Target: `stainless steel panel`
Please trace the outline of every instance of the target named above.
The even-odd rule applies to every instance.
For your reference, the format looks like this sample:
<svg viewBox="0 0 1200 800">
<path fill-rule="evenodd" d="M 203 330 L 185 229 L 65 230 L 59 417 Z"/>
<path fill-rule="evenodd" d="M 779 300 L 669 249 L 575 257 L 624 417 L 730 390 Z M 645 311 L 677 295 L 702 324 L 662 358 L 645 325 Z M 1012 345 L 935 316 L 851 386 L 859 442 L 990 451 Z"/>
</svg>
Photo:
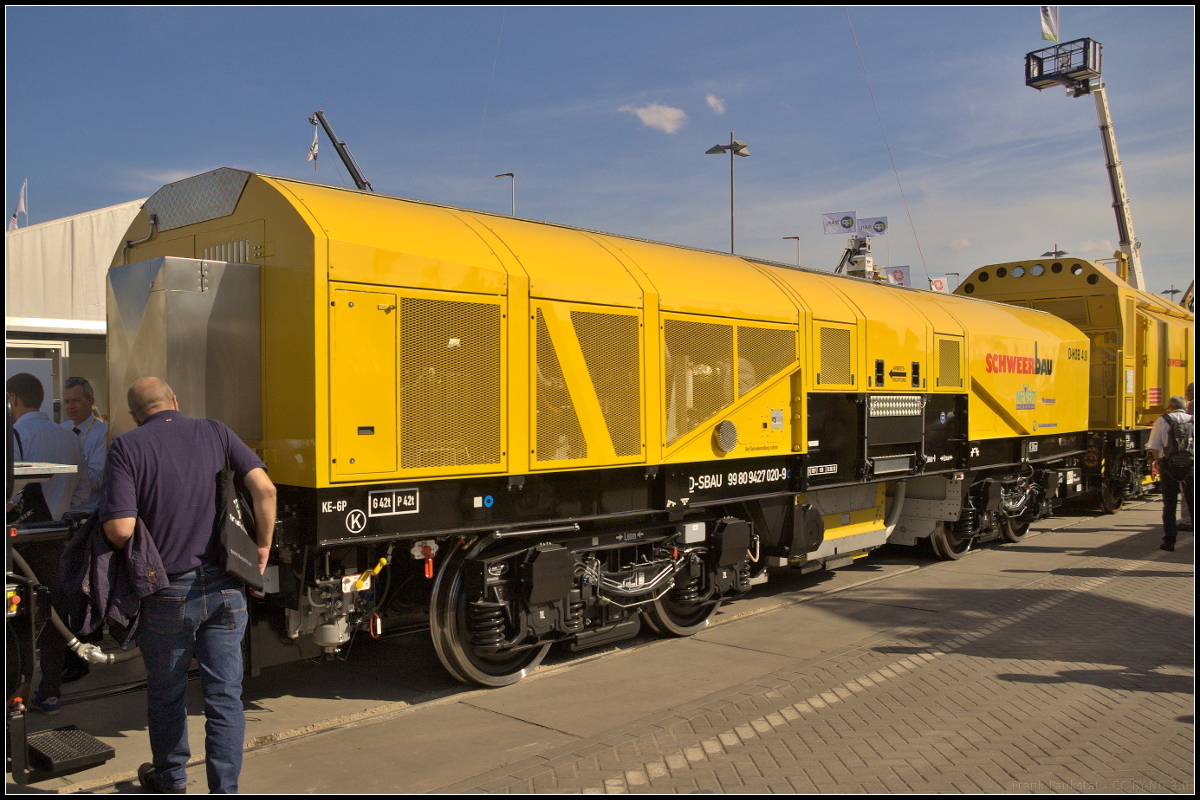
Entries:
<svg viewBox="0 0 1200 800">
<path fill-rule="evenodd" d="M 251 172 L 227 168 L 220 168 L 210 172 L 188 178 L 163 186 L 145 202 L 144 209 L 157 216 L 157 229 L 161 232 L 233 214 Z"/>
<path fill-rule="evenodd" d="M 109 269 L 108 283 L 108 378 L 111 434 L 115 437 L 134 427 L 125 396 L 130 385 L 140 377 L 155 376 L 166 380 L 178 397 L 181 411 L 189 417 L 208 417 L 222 420 L 244 440 L 261 440 L 261 385 L 259 267 L 255 265 L 172 257 L 165 257 Z"/>
</svg>

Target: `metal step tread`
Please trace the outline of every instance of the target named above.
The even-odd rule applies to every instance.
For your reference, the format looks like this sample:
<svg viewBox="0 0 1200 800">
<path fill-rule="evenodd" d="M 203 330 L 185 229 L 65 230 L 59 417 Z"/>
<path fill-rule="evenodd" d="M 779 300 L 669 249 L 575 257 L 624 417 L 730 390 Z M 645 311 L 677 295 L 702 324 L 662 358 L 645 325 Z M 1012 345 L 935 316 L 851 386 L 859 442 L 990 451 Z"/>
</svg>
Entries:
<svg viewBox="0 0 1200 800">
<path fill-rule="evenodd" d="M 27 741 L 32 764 L 43 770 L 55 773 L 87 768 L 101 764 L 113 758 L 115 754 L 115 749 L 71 724 L 60 728 L 29 734 Z"/>
</svg>

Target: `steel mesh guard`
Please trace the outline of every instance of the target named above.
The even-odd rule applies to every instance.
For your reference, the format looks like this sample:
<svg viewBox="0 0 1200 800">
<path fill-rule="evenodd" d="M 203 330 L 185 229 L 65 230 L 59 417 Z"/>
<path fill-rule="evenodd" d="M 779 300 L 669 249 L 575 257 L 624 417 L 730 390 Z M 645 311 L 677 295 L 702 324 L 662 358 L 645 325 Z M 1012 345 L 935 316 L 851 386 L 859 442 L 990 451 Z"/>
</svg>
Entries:
<svg viewBox="0 0 1200 800">
<path fill-rule="evenodd" d="M 535 456 L 537 461 L 555 461 L 587 458 L 587 445 L 548 330 L 540 308 L 536 314 L 536 451 Z"/>
<path fill-rule="evenodd" d="M 843 328 L 821 327 L 819 332 L 820 342 L 820 366 L 819 384 L 850 384 L 852 375 L 851 362 L 851 331 Z"/>
<path fill-rule="evenodd" d="M 499 304 L 447 301 L 417 298 L 401 298 L 400 341 L 401 382 L 400 399 L 402 468 L 413 469 L 500 463 L 502 454 L 501 428 L 501 312 Z"/>
<path fill-rule="evenodd" d="M 796 358 L 796 339 L 794 330 L 738 326 L 737 331 L 738 375 L 738 397 L 743 396 L 791 364 Z"/>
<path fill-rule="evenodd" d="M 720 324 L 671 319 L 664 321 L 664 338 L 666 351 L 665 398 L 666 421 L 665 440 L 669 445 L 734 402 L 734 360 L 733 326 Z"/>
<path fill-rule="evenodd" d="M 961 363 L 961 344 L 958 340 L 942 339 L 938 341 L 938 369 L 937 386 L 962 388 Z"/>
<path fill-rule="evenodd" d="M 617 457 L 641 455 L 641 401 L 638 317 L 634 315 L 572 311 L 571 319 Z"/>
</svg>

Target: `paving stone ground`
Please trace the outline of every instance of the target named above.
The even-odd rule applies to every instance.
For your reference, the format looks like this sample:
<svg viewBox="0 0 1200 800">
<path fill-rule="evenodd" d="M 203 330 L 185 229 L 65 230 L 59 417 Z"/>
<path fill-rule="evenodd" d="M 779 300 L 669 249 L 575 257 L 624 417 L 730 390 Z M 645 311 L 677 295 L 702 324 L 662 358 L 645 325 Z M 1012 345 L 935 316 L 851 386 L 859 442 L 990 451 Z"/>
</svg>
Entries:
<svg viewBox="0 0 1200 800">
<path fill-rule="evenodd" d="M 1133 537 L 1096 550 L 1076 568 L 1058 569 L 1018 589 L 984 595 L 901 631 L 891 631 L 818 660 L 798 663 L 653 720 L 593 737 L 446 787 L 445 791 L 603 793 L 736 792 L 1141 792 L 1191 793 L 1194 787 L 1194 724 L 1193 565 L 1190 545 L 1173 554 L 1146 548 L 1158 540 Z"/>
<path fill-rule="evenodd" d="M 731 604 L 719 625 L 688 639 L 645 639 L 598 654 L 562 661 L 513 686 L 491 691 L 454 689 L 417 639 L 336 664 L 287 666 L 254 682 L 247 717 L 264 731 L 293 731 L 247 750 L 240 787 L 244 793 L 792 793 L 797 792 L 1194 793 L 1194 544 L 1189 534 L 1174 553 L 1159 551 L 1159 503 L 1149 503 L 1111 517 L 1060 517 L 1020 544 L 985 548 L 959 561 L 936 564 L 878 553 L 842 573 L 773 579 L 769 591 Z M 42 789 L 135 792 L 123 765 L 106 781 L 83 773 Z M 136 721 L 113 725 L 122 759 L 131 764 L 149 757 Z M 204 764 L 189 767 L 189 791 L 204 792 Z M 131 716 L 143 698 L 114 698 Z"/>
</svg>

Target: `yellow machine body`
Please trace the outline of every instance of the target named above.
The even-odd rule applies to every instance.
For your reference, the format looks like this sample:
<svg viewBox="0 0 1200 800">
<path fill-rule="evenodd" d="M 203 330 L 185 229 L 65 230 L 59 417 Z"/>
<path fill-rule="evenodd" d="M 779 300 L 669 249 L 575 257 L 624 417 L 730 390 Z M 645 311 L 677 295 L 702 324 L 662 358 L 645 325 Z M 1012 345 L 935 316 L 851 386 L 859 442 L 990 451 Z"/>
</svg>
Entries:
<svg viewBox="0 0 1200 800">
<path fill-rule="evenodd" d="M 1154 294 L 1132 288 L 1119 274 L 1124 264 L 1115 258 L 1116 271 L 1103 263 L 1063 258 L 1030 260 L 988 265 L 973 271 L 956 290 L 956 294 L 1046 311 L 1076 326 L 1087 335 L 1089 375 L 1088 426 L 1094 430 L 1127 430 L 1148 427 L 1166 410 L 1166 401 L 1173 395 L 1183 395 L 1187 384 L 1193 380 L 1194 315 L 1183 307 Z"/>
<path fill-rule="evenodd" d="M 1048 314 L 565 227 L 260 175 L 250 175 L 232 213 L 159 233 L 117 257 L 132 262 L 167 256 L 247 261 L 261 266 L 262 328 L 262 440 L 256 443 L 277 482 L 306 487 L 488 474 L 723 460 L 809 451 L 804 403 L 808 393 L 968 394 L 971 439 L 1024 436 L 1085 428 L 1083 405 L 1067 390 L 1088 367 L 1077 358 L 1090 344 L 1074 327 Z M 736 443 L 724 450 L 714 429 L 727 420 L 736 428 Z M 130 240 L 144 238 L 150 222 L 145 210 L 130 227 Z"/>
</svg>

